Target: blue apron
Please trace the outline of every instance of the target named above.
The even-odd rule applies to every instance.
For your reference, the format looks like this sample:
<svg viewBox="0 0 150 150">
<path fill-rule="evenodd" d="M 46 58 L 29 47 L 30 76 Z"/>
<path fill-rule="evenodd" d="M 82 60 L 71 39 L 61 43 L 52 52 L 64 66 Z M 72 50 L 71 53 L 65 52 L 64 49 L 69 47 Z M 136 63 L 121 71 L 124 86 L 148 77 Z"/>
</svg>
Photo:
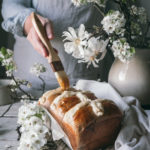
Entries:
<svg viewBox="0 0 150 150">
<path fill-rule="evenodd" d="M 80 79 L 85 79 L 96 80 L 103 74 L 103 70 L 105 69 L 104 61 L 100 62 L 99 68 L 95 68 L 91 65 L 87 70 L 86 64 L 82 63 L 79 64 L 75 58 L 65 52 L 62 40 L 62 32 L 67 30 L 68 27 L 71 26 L 75 28 L 79 27 L 79 26 L 82 22 L 88 29 L 92 28 L 93 24 L 97 24 L 97 25 L 101 22 L 101 18 L 99 13 L 91 3 L 85 6 L 79 7 L 75 7 L 71 2 L 71 0 L 38 0 L 38 2 L 36 6 L 34 6 L 38 14 L 49 19 L 53 22 L 54 33 L 55 35 L 55 39 L 51 41 L 52 45 L 58 50 L 59 54 L 59 55 L 64 66 L 66 72 L 70 80 L 71 84 L 77 83 L 75 82 Z M 58 84 L 50 66 L 45 58 L 44 58 L 34 50 L 29 42 L 24 38 L 16 37 L 16 42 L 14 47 L 15 51 L 14 57 L 18 67 L 18 71 L 14 74 L 17 76 L 21 78 L 23 78 L 30 81 L 33 85 L 33 87 L 40 88 L 41 81 L 35 76 L 31 74 L 30 73 L 30 68 L 36 62 L 44 64 L 47 68 L 47 72 L 42 75 L 46 83 L 47 90 L 48 89 L 52 89 L 58 87 Z"/>
</svg>

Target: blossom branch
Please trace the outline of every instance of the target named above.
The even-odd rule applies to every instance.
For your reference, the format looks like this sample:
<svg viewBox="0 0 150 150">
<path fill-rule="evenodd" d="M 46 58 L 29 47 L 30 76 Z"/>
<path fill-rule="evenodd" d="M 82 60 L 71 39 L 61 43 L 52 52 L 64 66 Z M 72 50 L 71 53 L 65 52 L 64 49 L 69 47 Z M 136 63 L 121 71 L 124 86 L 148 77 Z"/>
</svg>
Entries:
<svg viewBox="0 0 150 150">
<path fill-rule="evenodd" d="M 104 18 L 105 14 L 102 12 L 101 7 L 98 7 L 100 6 L 96 3 L 94 3 L 94 6 Z"/>
<path fill-rule="evenodd" d="M 46 85 L 44 79 L 40 76 L 37 77 L 42 81 L 42 93 L 46 92 L 45 91 L 45 87 Z"/>
<path fill-rule="evenodd" d="M 19 90 L 23 93 L 29 97 L 29 99 L 32 99 L 31 95 L 30 95 L 20 87 L 20 86 L 15 79 L 15 78 L 12 74 L 12 78 L 16 84 Z"/>
<path fill-rule="evenodd" d="M 5 116 L 5 115 L 10 109 L 13 105 L 13 104 L 14 103 L 10 104 L 6 110 L 0 117 L 1 118 Z"/>
</svg>

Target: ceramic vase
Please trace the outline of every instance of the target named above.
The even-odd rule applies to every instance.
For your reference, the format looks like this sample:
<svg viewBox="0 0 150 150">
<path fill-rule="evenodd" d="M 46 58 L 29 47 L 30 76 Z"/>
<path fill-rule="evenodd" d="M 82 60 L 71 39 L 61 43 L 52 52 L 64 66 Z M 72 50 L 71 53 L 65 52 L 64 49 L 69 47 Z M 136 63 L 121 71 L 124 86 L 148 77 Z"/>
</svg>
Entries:
<svg viewBox="0 0 150 150">
<path fill-rule="evenodd" d="M 137 98 L 138 98 L 142 105 L 150 105 L 150 50 L 148 49 L 138 49 L 137 48 L 136 53 L 131 60 L 127 63 L 122 63 L 119 59 L 115 59 L 115 60 L 111 68 L 109 73 L 108 82 L 119 92 L 121 96 L 133 96 Z"/>
</svg>

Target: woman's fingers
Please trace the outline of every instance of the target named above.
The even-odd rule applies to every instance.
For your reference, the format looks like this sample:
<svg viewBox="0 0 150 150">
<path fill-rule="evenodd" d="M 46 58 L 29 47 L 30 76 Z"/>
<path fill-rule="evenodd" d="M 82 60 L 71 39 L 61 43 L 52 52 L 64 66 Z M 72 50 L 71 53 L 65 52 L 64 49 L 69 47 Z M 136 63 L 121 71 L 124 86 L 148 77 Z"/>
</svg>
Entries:
<svg viewBox="0 0 150 150">
<path fill-rule="evenodd" d="M 35 27 L 32 27 L 27 37 L 27 38 L 32 45 L 34 49 L 38 51 L 42 56 L 47 57 L 49 54 L 46 48 L 40 39 L 34 28 Z M 53 48 L 56 53 L 58 54 L 58 51 L 54 48 Z"/>
<path fill-rule="evenodd" d="M 48 39 L 51 39 L 49 40 L 53 39 L 54 36 L 53 31 L 52 23 L 49 21 L 45 24 L 45 28 Z"/>
<path fill-rule="evenodd" d="M 43 25 L 46 31 L 46 32 L 48 39 L 53 39 L 54 35 L 53 33 L 53 29 L 52 22 L 46 18 L 42 17 L 43 16 L 38 15 L 38 17 Z"/>
<path fill-rule="evenodd" d="M 46 48 L 40 39 L 34 28 L 32 24 L 32 19 L 31 14 L 26 20 L 24 27 L 24 31 L 27 35 L 27 38 L 32 45 L 34 49 L 38 51 L 42 56 L 47 57 L 49 54 Z M 45 29 L 48 39 L 50 40 L 54 38 L 52 23 L 51 21 L 46 18 L 42 17 L 43 16 L 38 15 L 38 17 L 40 20 L 42 24 Z M 55 51 L 58 53 L 56 50 Z"/>
<path fill-rule="evenodd" d="M 42 56 L 47 57 L 48 55 L 48 53 L 46 48 L 40 39 L 34 28 L 31 28 L 31 29 L 27 37 L 27 38 L 30 42 L 36 51 L 37 50 Z"/>
</svg>

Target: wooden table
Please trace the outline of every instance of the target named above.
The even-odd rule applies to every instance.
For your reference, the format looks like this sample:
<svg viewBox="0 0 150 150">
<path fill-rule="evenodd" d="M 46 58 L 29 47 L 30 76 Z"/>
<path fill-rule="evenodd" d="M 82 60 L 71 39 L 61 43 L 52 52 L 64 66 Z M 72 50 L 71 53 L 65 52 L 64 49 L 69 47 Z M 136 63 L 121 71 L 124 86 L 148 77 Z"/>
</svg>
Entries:
<svg viewBox="0 0 150 150">
<path fill-rule="evenodd" d="M 18 135 L 16 131 L 17 125 L 17 119 L 18 109 L 21 105 L 22 104 L 18 102 L 18 103 L 13 104 L 9 111 L 2 117 L 0 119 L 0 150 L 17 150 L 17 148 L 19 144 L 18 140 L 17 142 Z M 9 105 L 4 105 L 6 106 L 0 106 L 0 116 L 8 109 Z M 57 148 L 60 150 L 69 149 L 64 147 L 66 146 L 62 143 L 62 142 L 58 142 L 60 143 L 56 143 L 61 147 Z M 149 114 L 149 120 L 150 118 L 150 110 L 145 111 Z"/>
<path fill-rule="evenodd" d="M 19 141 L 17 141 L 18 135 L 17 130 L 16 132 L 17 124 L 18 110 L 21 105 L 22 105 L 19 101 L 18 103 L 13 104 L 9 110 L 8 109 L 10 105 L 0 106 L 0 116 L 7 110 L 8 110 L 6 114 L 2 117 L 0 117 L 0 150 L 17 150 L 17 148 L 19 145 Z M 54 143 L 54 146 L 52 146 L 51 150 L 69 150 L 69 149 L 66 145 L 62 140 L 60 140 L 52 143 Z"/>
<path fill-rule="evenodd" d="M 14 104 L 13 104 L 9 111 L 2 117 L 0 119 L 0 150 L 17 150 L 17 149 L 19 142 L 17 140 L 18 136 L 16 131 L 17 123 L 17 119 L 18 109 L 21 105 L 21 103 L 16 103 Z M 6 106 L 0 106 L 0 116 L 8 109 L 9 105 L 4 105 Z"/>
</svg>

